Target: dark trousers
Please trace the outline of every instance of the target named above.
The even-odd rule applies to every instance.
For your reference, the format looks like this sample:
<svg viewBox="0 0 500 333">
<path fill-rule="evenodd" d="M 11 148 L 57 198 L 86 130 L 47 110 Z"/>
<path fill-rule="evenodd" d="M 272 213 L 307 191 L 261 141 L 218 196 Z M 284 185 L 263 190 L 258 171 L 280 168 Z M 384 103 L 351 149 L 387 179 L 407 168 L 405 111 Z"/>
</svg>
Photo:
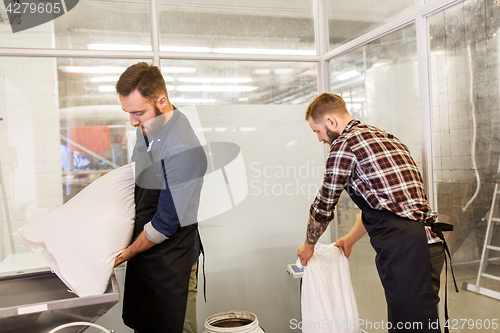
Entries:
<svg viewBox="0 0 500 333">
<path fill-rule="evenodd" d="M 444 265 L 445 257 L 445 253 L 443 243 L 436 243 L 432 244 L 429 244 L 429 253 L 431 268 L 431 273 L 432 281 L 434 292 L 434 299 L 437 306 L 440 300 L 439 294 L 440 286 L 440 276 Z"/>
</svg>

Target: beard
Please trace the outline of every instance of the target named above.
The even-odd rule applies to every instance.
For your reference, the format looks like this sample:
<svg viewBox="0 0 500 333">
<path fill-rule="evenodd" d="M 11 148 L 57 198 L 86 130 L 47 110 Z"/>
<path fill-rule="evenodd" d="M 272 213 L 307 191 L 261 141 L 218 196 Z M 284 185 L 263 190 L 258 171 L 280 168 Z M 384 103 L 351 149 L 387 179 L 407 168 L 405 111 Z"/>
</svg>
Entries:
<svg viewBox="0 0 500 333">
<path fill-rule="evenodd" d="M 154 106 L 155 116 L 159 116 L 163 114 L 162 113 L 158 107 L 157 108 L 156 104 L 152 105 Z"/>
<path fill-rule="evenodd" d="M 337 133 L 329 130 L 328 128 L 324 128 L 326 129 L 326 133 L 328 137 L 328 140 L 324 140 L 324 143 L 326 143 L 330 145 L 341 135 Z"/>
<path fill-rule="evenodd" d="M 155 117 L 147 121 L 143 124 L 140 125 L 143 135 L 147 135 L 146 136 L 154 134 L 158 132 L 166 123 L 165 114 L 161 112 L 159 108 L 155 105 L 153 105 L 155 114 Z"/>
</svg>

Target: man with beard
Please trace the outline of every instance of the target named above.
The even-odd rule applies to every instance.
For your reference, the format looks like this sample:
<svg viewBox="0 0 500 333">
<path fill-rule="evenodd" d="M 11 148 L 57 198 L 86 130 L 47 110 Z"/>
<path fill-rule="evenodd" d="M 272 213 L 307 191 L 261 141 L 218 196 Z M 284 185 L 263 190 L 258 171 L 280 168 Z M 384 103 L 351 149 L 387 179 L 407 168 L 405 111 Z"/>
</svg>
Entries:
<svg viewBox="0 0 500 333">
<path fill-rule="evenodd" d="M 123 322 L 137 333 L 166 333 L 196 332 L 196 293 L 198 260 L 201 244 L 197 228 L 197 216 L 203 179 L 207 166 L 206 155 L 186 116 L 171 104 L 168 98 L 165 81 L 158 67 L 141 62 L 127 68 L 115 85 L 122 108 L 129 116 L 131 125 L 137 128 L 137 139 L 132 158 L 135 163 L 135 224 L 132 244 L 116 257 L 115 266 L 128 261 L 126 273 L 123 303 Z"/>
<path fill-rule="evenodd" d="M 393 135 L 375 127 L 363 124 L 351 117 L 341 96 L 331 93 L 323 93 L 315 98 L 308 106 L 305 118 L 320 142 L 330 145 L 322 187 L 310 208 L 310 212 L 305 243 L 298 250 L 297 255 L 304 266 L 314 253 L 314 246 L 334 216 L 334 210 L 342 191 L 346 190 L 353 201 L 362 211 L 349 234 L 337 240 L 335 245 L 342 248 L 346 257 L 350 255 L 353 245 L 368 231 L 371 243 L 376 252 L 376 265 L 385 293 L 388 308 L 389 332 L 401 331 L 409 324 L 415 332 L 440 332 L 439 328 L 431 329 L 428 323 L 438 321 L 437 306 L 440 283 L 439 279 L 444 260 L 443 242 L 425 224 L 433 224 L 438 214 L 429 208 L 421 175 L 407 147 Z M 415 323 L 421 323 L 420 329 L 415 329 Z"/>
</svg>

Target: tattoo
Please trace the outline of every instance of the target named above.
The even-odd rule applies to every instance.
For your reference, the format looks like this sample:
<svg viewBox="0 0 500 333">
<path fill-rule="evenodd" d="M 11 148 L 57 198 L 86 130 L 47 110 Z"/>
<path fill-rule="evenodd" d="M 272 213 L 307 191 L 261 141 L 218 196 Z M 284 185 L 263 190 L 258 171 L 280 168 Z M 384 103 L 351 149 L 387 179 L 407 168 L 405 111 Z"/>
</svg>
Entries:
<svg viewBox="0 0 500 333">
<path fill-rule="evenodd" d="M 307 228 L 307 236 L 306 243 L 311 245 L 315 245 L 320 237 L 324 232 L 327 228 L 329 223 L 323 223 L 315 222 L 311 220 L 310 219 Z"/>
</svg>

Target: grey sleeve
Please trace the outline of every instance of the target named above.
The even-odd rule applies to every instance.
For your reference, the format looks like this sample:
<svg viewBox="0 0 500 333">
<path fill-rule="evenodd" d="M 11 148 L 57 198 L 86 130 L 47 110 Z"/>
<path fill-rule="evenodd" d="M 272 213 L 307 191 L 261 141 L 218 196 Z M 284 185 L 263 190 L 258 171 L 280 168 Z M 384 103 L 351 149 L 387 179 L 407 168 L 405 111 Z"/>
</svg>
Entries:
<svg viewBox="0 0 500 333">
<path fill-rule="evenodd" d="M 150 221 L 144 227 L 144 231 L 146 236 L 150 241 L 155 243 L 157 244 L 161 243 L 165 240 L 169 238 L 163 234 L 155 229 Z"/>
</svg>

